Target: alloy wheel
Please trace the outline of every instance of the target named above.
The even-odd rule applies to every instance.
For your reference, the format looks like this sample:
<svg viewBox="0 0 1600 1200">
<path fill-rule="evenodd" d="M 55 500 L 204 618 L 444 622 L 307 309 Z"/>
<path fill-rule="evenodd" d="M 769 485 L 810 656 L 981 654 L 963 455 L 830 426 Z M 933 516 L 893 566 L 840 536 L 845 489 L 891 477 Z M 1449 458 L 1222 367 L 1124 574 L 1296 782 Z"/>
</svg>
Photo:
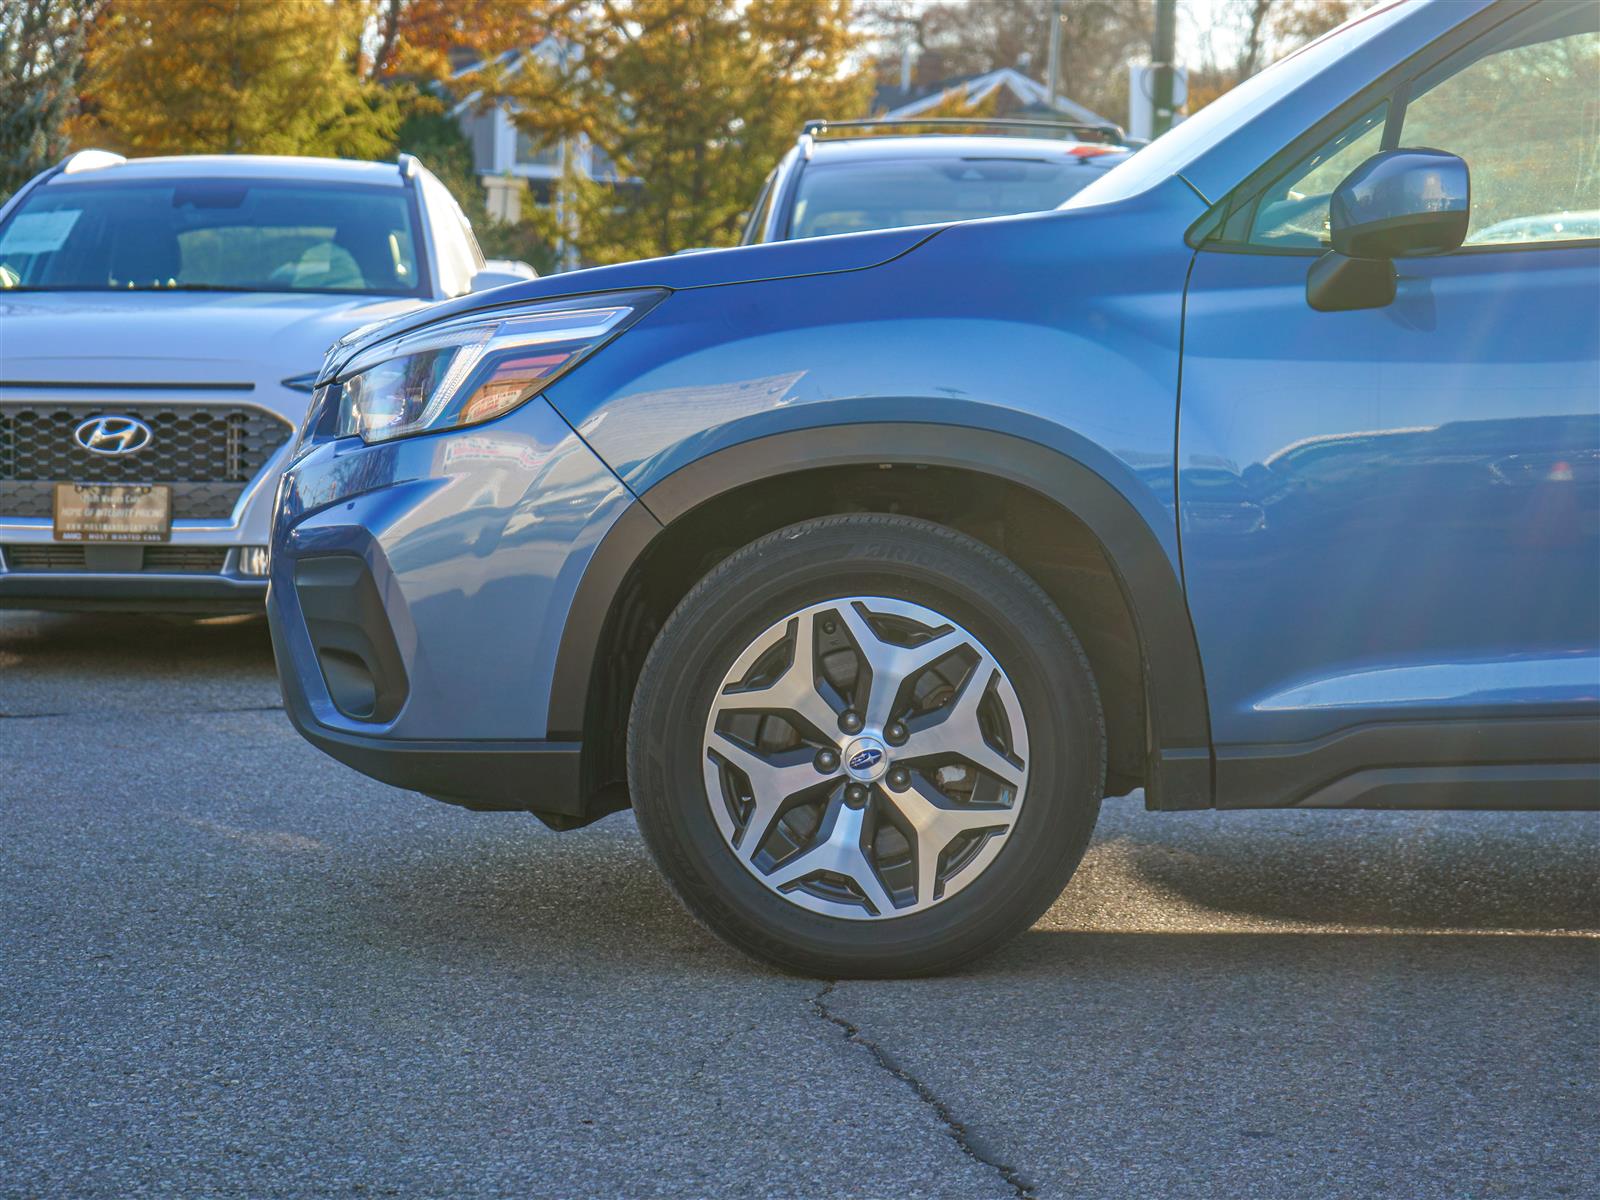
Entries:
<svg viewBox="0 0 1600 1200">
<path fill-rule="evenodd" d="M 704 778 L 712 813 L 730 852 L 762 884 L 798 906 L 824 915 L 859 920 L 890 919 L 929 909 L 972 883 L 995 861 L 1015 824 L 1026 794 L 1029 754 L 1025 718 L 1009 677 L 987 648 L 970 632 L 929 607 L 888 597 L 854 596 L 811 605 L 772 624 L 740 653 L 718 687 L 704 730 Z"/>
</svg>

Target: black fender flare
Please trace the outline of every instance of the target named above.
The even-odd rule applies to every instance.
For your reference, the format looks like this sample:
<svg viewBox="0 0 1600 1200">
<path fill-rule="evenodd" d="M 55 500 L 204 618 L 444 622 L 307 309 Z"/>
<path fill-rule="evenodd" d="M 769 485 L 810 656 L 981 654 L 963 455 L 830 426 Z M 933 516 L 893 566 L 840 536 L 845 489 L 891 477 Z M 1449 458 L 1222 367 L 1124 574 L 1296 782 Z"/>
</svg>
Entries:
<svg viewBox="0 0 1600 1200">
<path fill-rule="evenodd" d="M 1205 808 L 1213 804 L 1212 755 L 1209 715 L 1200 656 L 1180 579 L 1155 531 L 1127 497 L 1102 475 L 1069 454 L 1024 438 L 983 429 L 939 423 L 869 422 L 790 430 L 731 445 L 681 467 L 643 492 L 602 537 L 576 590 L 558 652 L 549 698 L 549 737 L 582 737 L 596 657 L 612 605 L 632 568 L 659 532 L 697 507 L 742 486 L 799 470 L 879 463 L 953 467 L 985 474 L 1028 488 L 1071 512 L 1100 540 L 1128 602 L 1145 660 L 1145 687 L 1149 725 L 1147 803 L 1154 809 Z"/>
</svg>

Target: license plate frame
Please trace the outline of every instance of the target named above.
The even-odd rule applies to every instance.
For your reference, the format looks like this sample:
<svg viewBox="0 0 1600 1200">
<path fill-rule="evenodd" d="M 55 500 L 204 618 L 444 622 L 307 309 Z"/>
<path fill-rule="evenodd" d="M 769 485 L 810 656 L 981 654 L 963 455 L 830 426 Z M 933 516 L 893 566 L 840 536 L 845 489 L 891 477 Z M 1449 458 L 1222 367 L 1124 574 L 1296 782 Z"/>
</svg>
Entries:
<svg viewBox="0 0 1600 1200">
<path fill-rule="evenodd" d="M 171 541 L 171 487 L 163 485 L 56 483 L 53 492 L 53 538 L 59 542 L 159 544 Z"/>
</svg>

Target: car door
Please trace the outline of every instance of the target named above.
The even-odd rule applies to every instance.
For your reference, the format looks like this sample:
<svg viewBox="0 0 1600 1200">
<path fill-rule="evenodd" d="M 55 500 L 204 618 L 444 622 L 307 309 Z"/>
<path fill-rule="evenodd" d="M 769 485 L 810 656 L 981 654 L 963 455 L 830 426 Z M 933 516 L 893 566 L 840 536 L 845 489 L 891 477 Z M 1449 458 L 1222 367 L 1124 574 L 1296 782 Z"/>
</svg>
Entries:
<svg viewBox="0 0 1600 1200">
<path fill-rule="evenodd" d="M 1425 802 L 1449 803 L 1463 762 L 1500 773 L 1510 792 L 1541 775 L 1507 765 L 1600 758 L 1594 715 L 1600 711 L 1600 271 L 1600 98 L 1592 86 L 1600 61 L 1595 5 L 1502 5 L 1505 20 L 1359 99 L 1279 159 L 1287 168 L 1246 183 L 1195 258 L 1187 291 L 1178 442 L 1182 563 L 1213 715 L 1220 803 L 1366 803 L 1387 788 L 1374 774 L 1395 766 L 1437 784 Z M 1328 192 L 1373 152 L 1422 145 L 1462 155 L 1472 172 L 1471 226 L 1459 252 L 1397 262 L 1397 298 L 1384 308 L 1317 313 L 1304 298 L 1307 267 L 1326 247 Z"/>
</svg>

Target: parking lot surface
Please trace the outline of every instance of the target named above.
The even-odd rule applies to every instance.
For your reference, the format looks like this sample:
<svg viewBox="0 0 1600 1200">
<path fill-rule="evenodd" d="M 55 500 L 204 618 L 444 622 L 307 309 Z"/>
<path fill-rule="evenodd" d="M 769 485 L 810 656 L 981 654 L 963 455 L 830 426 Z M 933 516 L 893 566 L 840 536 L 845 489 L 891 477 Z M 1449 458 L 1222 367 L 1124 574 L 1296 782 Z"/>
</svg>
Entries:
<svg viewBox="0 0 1600 1200">
<path fill-rule="evenodd" d="M 1591 814 L 1145 813 L 1136 798 L 1109 802 L 1083 869 L 1044 920 L 998 954 L 949 979 L 835 983 L 784 976 L 726 951 L 683 914 L 653 871 L 628 813 L 562 836 L 519 814 L 470 814 L 366 780 L 302 744 L 281 713 L 263 621 L 0 614 L 0 1192 L 10 1195 L 1063 1197 L 1586 1196 L 1600 1195 L 1600 819 Z"/>
</svg>

